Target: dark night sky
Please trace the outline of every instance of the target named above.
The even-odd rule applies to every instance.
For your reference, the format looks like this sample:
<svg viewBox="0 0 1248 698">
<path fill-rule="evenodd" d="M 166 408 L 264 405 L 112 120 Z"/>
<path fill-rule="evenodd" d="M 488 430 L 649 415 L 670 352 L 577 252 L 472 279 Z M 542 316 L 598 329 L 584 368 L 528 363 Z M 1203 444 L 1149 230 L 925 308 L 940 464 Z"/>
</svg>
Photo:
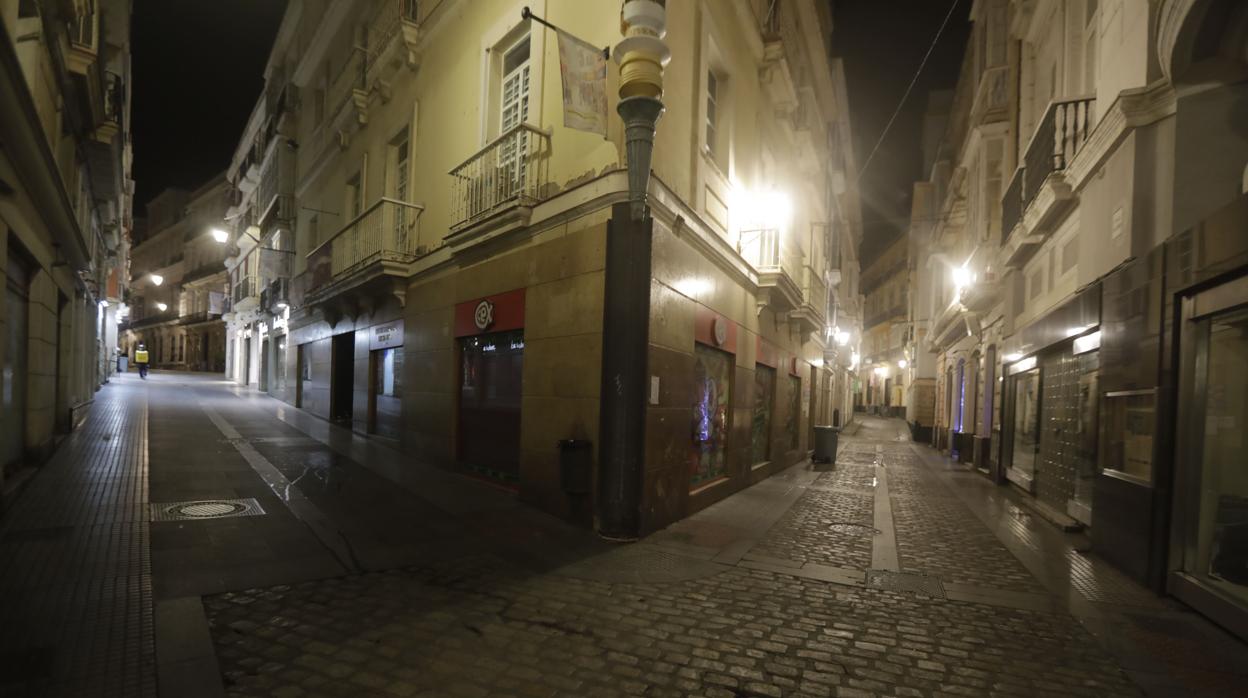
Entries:
<svg viewBox="0 0 1248 698">
<path fill-rule="evenodd" d="M 954 0 L 835 0 L 834 47 L 844 61 L 847 78 L 856 166 L 862 168 Z M 906 103 L 860 182 L 864 223 L 863 260 L 870 260 L 908 226 L 911 186 L 921 175 L 920 126 L 929 90 L 954 87 L 971 26 L 968 20 L 972 0 L 959 0 L 947 26 Z"/>
<path fill-rule="evenodd" d="M 143 215 L 146 202 L 168 186 L 196 187 L 226 168 L 263 84 L 262 73 L 285 6 L 284 0 L 136 0 L 133 15 L 133 93 L 132 108 L 136 190 L 135 215 Z"/>
<path fill-rule="evenodd" d="M 196 187 L 226 167 L 263 84 L 262 71 L 285 6 L 285 0 L 136 0 L 133 21 L 134 86 L 133 107 L 137 215 L 152 196 L 169 186 Z M 923 56 L 952 0 L 835 0 L 835 51 L 845 59 L 856 159 L 861 168 Z M 908 216 L 911 185 L 920 174 L 919 126 L 928 90 L 954 85 L 967 38 L 971 0 L 959 0 L 953 16 L 912 94 L 860 184 L 863 198 L 864 259 L 901 231 L 892 216 Z"/>
</svg>

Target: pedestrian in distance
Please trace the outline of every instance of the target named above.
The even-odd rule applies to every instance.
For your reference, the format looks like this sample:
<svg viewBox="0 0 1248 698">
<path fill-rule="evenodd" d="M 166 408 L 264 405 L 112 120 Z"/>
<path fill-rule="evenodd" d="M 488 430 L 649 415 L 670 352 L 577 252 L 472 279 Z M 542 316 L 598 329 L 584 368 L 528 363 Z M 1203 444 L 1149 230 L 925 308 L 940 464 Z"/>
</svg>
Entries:
<svg viewBox="0 0 1248 698">
<path fill-rule="evenodd" d="M 144 343 L 140 343 L 135 353 L 135 362 L 138 367 L 141 379 L 145 380 L 148 372 L 149 359 L 149 355 Z"/>
</svg>

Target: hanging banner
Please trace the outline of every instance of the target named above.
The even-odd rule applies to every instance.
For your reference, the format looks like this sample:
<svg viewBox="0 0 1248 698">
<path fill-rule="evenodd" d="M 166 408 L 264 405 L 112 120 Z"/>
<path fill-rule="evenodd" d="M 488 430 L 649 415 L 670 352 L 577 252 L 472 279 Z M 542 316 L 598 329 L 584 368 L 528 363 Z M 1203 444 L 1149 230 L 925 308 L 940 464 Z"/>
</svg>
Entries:
<svg viewBox="0 0 1248 698">
<path fill-rule="evenodd" d="M 606 86 L 606 60 L 602 50 L 560 30 L 558 36 L 564 111 L 564 126 L 606 136 L 607 107 Z"/>
</svg>

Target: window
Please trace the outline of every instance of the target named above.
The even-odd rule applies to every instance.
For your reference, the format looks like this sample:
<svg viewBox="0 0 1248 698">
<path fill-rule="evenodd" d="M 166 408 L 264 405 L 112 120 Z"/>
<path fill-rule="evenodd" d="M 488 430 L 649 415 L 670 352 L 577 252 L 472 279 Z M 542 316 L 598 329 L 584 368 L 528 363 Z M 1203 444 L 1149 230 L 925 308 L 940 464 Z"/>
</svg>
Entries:
<svg viewBox="0 0 1248 698">
<path fill-rule="evenodd" d="M 530 94 L 530 36 L 526 34 L 504 54 L 502 67 L 500 129 L 500 134 L 527 120 Z"/>
<path fill-rule="evenodd" d="M 786 431 L 789 437 L 790 449 L 795 450 L 799 448 L 801 397 L 801 378 L 794 375 L 789 375 L 789 407 L 786 419 Z"/>
<path fill-rule="evenodd" d="M 1097 12 L 1098 8 L 1098 0 L 1086 0 L 1085 13 L 1085 29 L 1084 33 L 1085 41 L 1083 87 L 1085 94 L 1095 91 L 1097 51 L 1097 33 L 1099 16 Z"/>
<path fill-rule="evenodd" d="M 1061 271 L 1063 275 L 1075 267 L 1077 261 L 1078 249 L 1078 237 L 1074 236 L 1063 245 L 1061 256 L 1062 260 Z"/>
<path fill-rule="evenodd" d="M 1044 269 L 1042 267 L 1032 272 L 1029 277 L 1029 281 L 1028 300 L 1033 300 L 1043 293 L 1044 289 Z"/>
<path fill-rule="evenodd" d="M 776 369 L 757 363 L 755 370 L 754 401 L 751 429 L 752 463 L 757 464 L 770 460 L 770 439 L 772 411 L 774 403 L 775 381 Z"/>
<path fill-rule="evenodd" d="M 693 443 L 690 458 L 690 484 L 695 487 L 724 477 L 726 473 L 726 449 L 729 432 L 731 405 L 730 393 L 733 359 L 730 354 L 699 344 L 695 348 L 695 364 L 693 404 Z"/>
<path fill-rule="evenodd" d="M 528 118 L 530 94 L 530 37 L 527 33 L 503 55 L 500 109 L 500 135 L 525 122 Z M 528 133 L 522 129 L 502 144 L 500 167 L 505 174 L 505 195 L 509 195 L 520 183 L 524 182 L 527 166 Z"/>
<path fill-rule="evenodd" d="M 715 70 L 708 70 L 706 74 L 706 148 L 715 159 L 719 160 L 718 137 L 718 115 L 715 111 L 719 97 L 719 81 L 715 76 Z"/>
<path fill-rule="evenodd" d="M 361 176 L 358 172 L 347 179 L 346 186 L 346 204 L 345 209 L 347 214 L 344 218 L 344 222 L 350 222 L 360 215 L 363 209 L 363 193 L 361 183 Z"/>
<path fill-rule="evenodd" d="M 722 162 L 722 148 L 720 144 L 720 106 L 722 82 L 720 76 L 713 70 L 708 70 L 707 79 L 707 86 L 705 136 L 707 150 L 716 162 Z"/>
</svg>

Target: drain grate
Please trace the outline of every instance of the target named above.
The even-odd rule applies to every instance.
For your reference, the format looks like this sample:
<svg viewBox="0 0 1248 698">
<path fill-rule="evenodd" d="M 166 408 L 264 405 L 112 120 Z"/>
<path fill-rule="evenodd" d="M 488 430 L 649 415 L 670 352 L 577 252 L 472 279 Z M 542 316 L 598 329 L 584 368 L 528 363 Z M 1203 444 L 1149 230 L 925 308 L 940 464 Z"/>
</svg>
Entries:
<svg viewBox="0 0 1248 698">
<path fill-rule="evenodd" d="M 880 590 L 913 593 L 941 599 L 945 599 L 946 595 L 942 583 L 938 577 L 912 573 L 895 572 L 883 570 L 870 570 L 867 574 L 867 587 Z"/>
<path fill-rule="evenodd" d="M 151 503 L 151 521 L 178 521 L 227 518 L 261 515 L 266 513 L 255 498 L 244 499 L 223 499 L 201 500 L 159 504 Z"/>
</svg>

